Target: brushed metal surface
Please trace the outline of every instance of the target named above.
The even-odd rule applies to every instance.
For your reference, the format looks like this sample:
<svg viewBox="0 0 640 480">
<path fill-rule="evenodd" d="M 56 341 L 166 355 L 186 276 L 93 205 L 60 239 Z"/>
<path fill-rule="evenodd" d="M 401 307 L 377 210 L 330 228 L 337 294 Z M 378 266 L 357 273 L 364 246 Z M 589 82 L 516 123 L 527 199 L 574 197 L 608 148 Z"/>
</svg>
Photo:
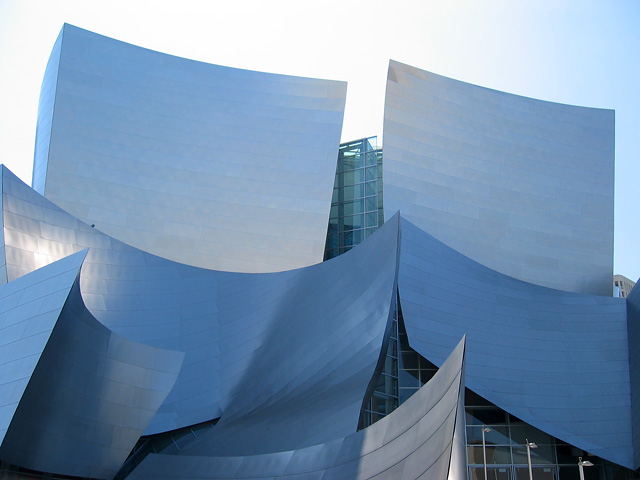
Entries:
<svg viewBox="0 0 640 480">
<path fill-rule="evenodd" d="M 454 249 L 490 268 L 513 277 L 540 285 L 569 291 L 612 296 L 615 129 L 614 111 L 565 105 L 518 96 L 465 83 L 391 61 L 388 74 L 384 122 L 384 208 L 387 216 L 399 210 L 405 218 Z"/>
<path fill-rule="evenodd" d="M 81 220 L 126 243 L 171 260 L 211 269 L 244 272 L 281 271 L 322 262 L 346 93 L 346 82 L 278 75 L 213 65 L 159 53 L 112 39 L 66 24 L 54 47 L 44 80 L 39 108 L 33 180 L 33 188 Z"/>
</svg>

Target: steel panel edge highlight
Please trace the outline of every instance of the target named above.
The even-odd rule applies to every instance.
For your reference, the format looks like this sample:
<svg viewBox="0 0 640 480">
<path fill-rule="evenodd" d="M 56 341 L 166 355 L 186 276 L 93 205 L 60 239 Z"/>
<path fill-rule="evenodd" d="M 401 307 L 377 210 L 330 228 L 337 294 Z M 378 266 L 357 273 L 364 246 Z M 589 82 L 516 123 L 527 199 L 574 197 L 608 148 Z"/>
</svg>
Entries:
<svg viewBox="0 0 640 480">
<path fill-rule="evenodd" d="M 491 270 L 455 251 L 403 218 L 398 286 L 403 316 L 410 346 L 438 366 L 461 333 L 467 336 L 466 378 L 468 387 L 491 402 L 533 426 L 588 452 L 629 468 L 633 468 L 627 311 L 625 299 L 560 291 L 526 283 Z"/>
<path fill-rule="evenodd" d="M 212 269 L 243 272 L 281 271 L 318 263 L 322 260 L 346 95 L 346 82 L 263 73 L 208 64 L 156 52 L 122 42 L 65 24 L 45 73 L 39 108 L 33 183 L 36 190 L 79 219 L 128 244 L 178 262 Z"/>
<path fill-rule="evenodd" d="M 373 478 L 395 480 L 436 479 L 466 480 L 466 468 L 465 464 L 451 465 L 465 458 L 453 453 L 456 443 L 454 438 L 461 430 L 464 439 L 464 421 L 458 422 L 464 403 L 464 383 L 465 343 L 462 339 L 432 379 L 395 411 L 368 428 L 335 441 L 293 451 L 276 452 L 271 454 L 235 457 L 218 457 L 151 454 L 127 477 L 135 480 L 168 478 L 175 479 L 268 479 L 291 478 L 315 480 L 344 479 L 364 480 Z"/>
<path fill-rule="evenodd" d="M 559 104 L 518 96 L 465 83 L 392 61 L 389 66 L 384 115 L 384 206 L 386 215 L 400 210 L 404 217 L 449 246 L 494 270 L 531 283 L 575 292 L 611 296 L 612 289 L 615 128 L 614 111 Z"/>
</svg>

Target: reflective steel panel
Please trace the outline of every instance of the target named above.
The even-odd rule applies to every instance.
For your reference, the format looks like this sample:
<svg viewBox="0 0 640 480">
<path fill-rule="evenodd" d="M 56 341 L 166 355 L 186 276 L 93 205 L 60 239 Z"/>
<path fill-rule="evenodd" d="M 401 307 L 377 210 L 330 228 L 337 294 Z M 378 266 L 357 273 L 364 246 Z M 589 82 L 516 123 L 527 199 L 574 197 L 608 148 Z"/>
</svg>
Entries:
<svg viewBox="0 0 640 480">
<path fill-rule="evenodd" d="M 449 246 L 480 263 L 502 273 L 539 285 L 577 292 L 610 296 L 613 259 L 614 145 L 614 111 L 565 105 L 513 95 L 461 82 L 392 61 L 388 72 L 384 125 L 384 206 L 387 217 L 399 210 L 404 217 Z"/>
<path fill-rule="evenodd" d="M 454 441 L 455 434 L 464 434 L 464 371 L 465 343 L 463 339 L 449 356 L 435 376 L 399 408 L 370 427 L 341 439 L 303 449 L 261 455 L 226 457 L 217 457 L 182 455 L 149 455 L 128 478 L 137 479 L 264 479 L 294 478 L 299 479 L 387 479 L 392 480 L 437 479 L 466 480 L 466 466 L 464 462 L 464 443 L 459 444 Z"/>
<path fill-rule="evenodd" d="M 467 334 L 467 386 L 486 399 L 531 425 L 590 453 L 628 467 L 633 468 L 629 356 L 627 332 L 627 311 L 625 299 L 573 293 L 541 287 L 508 277 L 483 266 L 448 247 L 403 218 L 400 267 L 398 283 L 402 311 L 409 341 L 412 348 L 438 366 L 461 334 Z"/>
<path fill-rule="evenodd" d="M 151 51 L 65 24 L 53 50 L 44 79 L 39 110 L 33 180 L 34 188 L 71 214 L 115 238 L 149 252 L 179 262 L 219 270 L 250 272 L 281 271 L 322 262 L 346 93 L 346 83 L 257 72 L 212 65 Z"/>
<path fill-rule="evenodd" d="M 133 342 L 113 333 L 101 324 L 88 312 L 81 299 L 77 278 L 86 254 L 85 250 L 20 278 L 4 286 L 0 292 L 0 308 L 8 309 L 2 317 L 2 345 L 0 349 L 2 390 L 13 387 L 10 395 L 0 397 L 9 403 L 1 406 L 3 438 L 0 447 L 0 457 L 6 462 L 37 470 L 91 478 L 110 478 L 114 476 L 174 384 L 182 363 L 183 353 L 163 350 Z"/>
<path fill-rule="evenodd" d="M 352 252 L 331 261 L 298 270 L 266 274 L 244 274 L 212 271 L 179 264 L 122 244 L 64 212 L 3 169 L 3 212 L 9 272 L 12 278 L 65 254 L 90 247 L 80 280 L 84 301 L 93 315 L 107 327 L 128 338 L 152 346 L 186 352 L 184 364 L 174 387 L 147 429 L 146 434 L 162 432 L 222 417 L 219 429 L 254 430 L 269 422 L 273 438 L 269 443 L 230 434 L 224 448 L 295 448 L 336 438 L 355 431 L 362 400 L 377 363 L 395 292 L 398 240 L 398 220 L 392 221 Z M 314 408 L 303 405 L 302 399 L 313 400 Z M 298 417 L 297 429 L 286 426 Z"/>
</svg>

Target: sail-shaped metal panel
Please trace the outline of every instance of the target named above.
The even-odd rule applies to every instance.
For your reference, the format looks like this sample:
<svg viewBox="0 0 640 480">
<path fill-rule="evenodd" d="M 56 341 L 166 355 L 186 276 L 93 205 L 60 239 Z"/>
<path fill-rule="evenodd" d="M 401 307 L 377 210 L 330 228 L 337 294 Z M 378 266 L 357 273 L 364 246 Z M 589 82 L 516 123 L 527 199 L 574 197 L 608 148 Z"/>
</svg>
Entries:
<svg viewBox="0 0 640 480">
<path fill-rule="evenodd" d="M 464 432 L 464 375 L 465 343 L 463 338 L 433 378 L 399 408 L 370 427 L 341 439 L 307 448 L 261 455 L 225 457 L 150 454 L 129 477 L 136 480 L 151 479 L 274 479 L 354 479 L 402 480 L 431 479 L 465 480 L 464 445 L 455 441 L 456 432 Z M 453 452 L 462 445 L 462 452 Z"/>
<path fill-rule="evenodd" d="M 461 334 L 467 334 L 467 357 L 466 370 L 467 386 L 486 399 L 529 424 L 590 453 L 633 469 L 629 356 L 627 333 L 627 311 L 625 299 L 573 293 L 533 285 L 498 273 L 453 250 L 403 218 L 401 250 L 398 285 L 404 322 L 411 347 L 438 366 Z"/>
<path fill-rule="evenodd" d="M 346 82 L 333 81 L 264 73 L 213 65 L 155 52 L 109 38 L 66 24 L 55 46 L 42 87 L 34 167 L 34 188 L 81 220 L 130 245 L 179 262 L 219 270 L 247 272 L 281 271 L 322 262 L 346 93 Z"/>
<path fill-rule="evenodd" d="M 613 111 L 552 103 L 497 91 L 465 83 L 391 61 L 388 73 L 384 120 L 384 208 L 387 216 L 399 210 L 404 217 L 449 246 L 480 263 L 502 273 L 539 285 L 575 292 L 610 296 L 612 290 L 615 127 Z"/>
<path fill-rule="evenodd" d="M 2 379 L 0 457 L 4 461 L 29 469 L 90 478 L 113 478 L 173 386 L 181 366 L 184 354 L 142 345 L 115 334 L 97 321 L 88 311 L 82 301 L 77 280 L 86 250 L 28 274 L 2 287 L 0 294 L 0 308 L 6 310 L 1 317 L 0 375 Z"/>
<path fill-rule="evenodd" d="M 391 306 L 394 301 L 398 251 L 398 218 L 390 222 L 352 252 L 331 261 L 301 269 L 269 274 L 246 274 L 212 271 L 175 263 L 124 245 L 64 212 L 3 169 L 4 209 L 3 213 L 9 269 L 12 278 L 65 254 L 90 247 L 79 281 L 87 308 L 107 327 L 128 338 L 154 347 L 185 351 L 185 360 L 176 384 L 145 433 L 158 433 L 222 417 L 221 426 L 235 419 L 256 430 L 262 421 L 271 422 L 272 442 L 256 442 L 255 448 L 295 448 L 336 438 L 355 431 L 362 400 L 379 358 Z M 249 448 L 250 440 L 229 441 L 228 446 Z M 295 410 L 300 418 L 296 428 L 286 426 Z M 313 399 L 315 409 L 302 404 L 302 398 Z M 280 406 L 275 412 L 268 407 L 275 403 Z M 268 419 L 256 413 L 273 413 Z M 288 398 L 293 405 L 282 408 Z"/>
</svg>

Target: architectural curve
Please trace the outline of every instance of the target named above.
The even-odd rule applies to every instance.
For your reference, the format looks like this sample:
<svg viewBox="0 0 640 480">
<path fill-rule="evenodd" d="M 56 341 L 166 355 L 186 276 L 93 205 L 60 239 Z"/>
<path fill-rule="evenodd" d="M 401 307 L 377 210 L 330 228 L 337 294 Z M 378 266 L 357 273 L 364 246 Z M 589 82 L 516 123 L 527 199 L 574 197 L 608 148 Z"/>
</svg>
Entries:
<svg viewBox="0 0 640 480">
<path fill-rule="evenodd" d="M 288 405 L 280 414 L 281 423 L 268 427 L 274 436 L 271 442 L 257 442 L 253 448 L 292 448 L 326 441 L 355 432 L 362 400 L 379 358 L 395 292 L 398 250 L 398 218 L 388 223 L 355 250 L 334 260 L 302 269 L 266 274 L 243 274 L 205 270 L 162 259 L 119 242 L 74 218 L 38 194 L 3 167 L 2 173 L 4 234 L 8 276 L 12 279 L 63 256 L 89 247 L 80 280 L 83 298 L 90 312 L 104 325 L 127 338 L 152 346 L 185 352 L 185 360 L 176 384 L 145 432 L 149 434 L 171 430 L 222 417 L 221 426 L 255 411 L 252 429 L 261 425 L 258 413 L 268 411 L 274 405 Z M 284 428 L 297 415 L 308 420 L 303 429 Z M 249 448 L 250 441 L 239 439 L 234 448 Z M 299 400 L 313 398 L 315 409 Z M 227 449 L 235 444 L 229 439 Z"/>
<path fill-rule="evenodd" d="M 299 450 L 252 456 L 218 457 L 152 454 L 147 457 L 128 478 L 136 480 L 169 478 L 174 479 L 274 479 L 286 478 L 331 479 L 388 479 L 398 480 L 437 479 L 466 480 L 466 468 L 464 456 L 454 454 L 456 432 L 461 432 L 464 438 L 464 422 L 456 421 L 464 408 L 464 373 L 465 343 L 463 338 L 449 356 L 435 376 L 399 408 L 370 427 L 341 439 Z M 452 466 L 452 459 L 463 460 L 461 465 Z"/>
<path fill-rule="evenodd" d="M 43 82 L 39 107 L 33 178 L 33 188 L 70 213 L 115 238 L 148 252 L 183 263 L 211 269 L 242 272 L 282 271 L 322 262 L 346 93 L 346 83 L 257 72 L 213 65 L 159 53 L 112 39 L 66 24 L 54 47 Z"/>
<path fill-rule="evenodd" d="M 83 250 L 0 287 L 0 304 L 5 310 L 0 318 L 0 376 L 4 393 L 13 387 L 11 395 L 1 394 L 0 455 L 4 461 L 36 470 L 90 478 L 113 478 L 173 386 L 181 366 L 184 355 L 180 352 L 163 350 L 133 342 L 113 333 L 94 318 L 83 304 L 78 285 L 78 275 L 87 251 Z"/>
<path fill-rule="evenodd" d="M 401 220 L 402 235 L 398 285 L 404 322 L 411 347 L 438 366 L 446 357 L 446 353 L 463 332 L 467 337 L 466 381 L 469 388 L 496 405 L 531 425 L 590 453 L 634 469 L 631 433 L 631 410 L 629 356 L 627 334 L 627 308 L 625 299 L 564 292 L 519 281 L 483 266 L 448 247 L 406 220 Z"/>
<path fill-rule="evenodd" d="M 388 74 L 384 120 L 384 209 L 387 216 L 399 210 L 405 218 L 452 248 L 494 270 L 531 283 L 569 291 L 612 296 L 614 171 L 614 111 L 565 105 L 518 96 L 465 83 L 391 61 Z"/>
</svg>

